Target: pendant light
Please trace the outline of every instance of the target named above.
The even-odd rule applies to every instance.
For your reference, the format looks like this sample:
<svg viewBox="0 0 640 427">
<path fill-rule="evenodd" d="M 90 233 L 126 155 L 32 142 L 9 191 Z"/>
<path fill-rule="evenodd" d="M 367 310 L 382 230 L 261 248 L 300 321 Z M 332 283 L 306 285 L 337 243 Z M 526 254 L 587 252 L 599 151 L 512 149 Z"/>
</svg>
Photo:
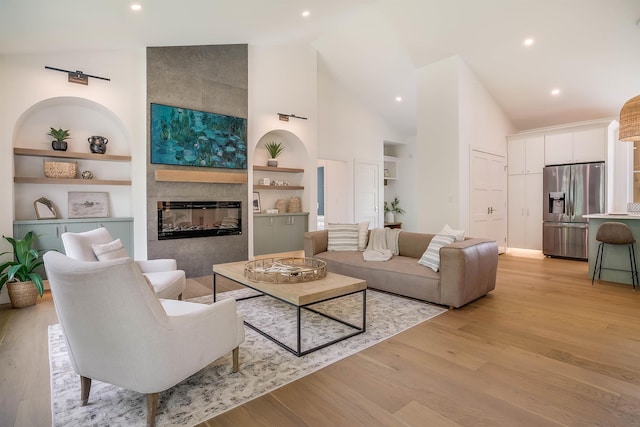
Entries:
<svg viewBox="0 0 640 427">
<path fill-rule="evenodd" d="M 625 103 L 620 112 L 620 118 L 619 122 L 620 126 L 619 131 L 619 140 L 627 142 L 640 141 L 640 96 L 636 96 Z"/>
</svg>

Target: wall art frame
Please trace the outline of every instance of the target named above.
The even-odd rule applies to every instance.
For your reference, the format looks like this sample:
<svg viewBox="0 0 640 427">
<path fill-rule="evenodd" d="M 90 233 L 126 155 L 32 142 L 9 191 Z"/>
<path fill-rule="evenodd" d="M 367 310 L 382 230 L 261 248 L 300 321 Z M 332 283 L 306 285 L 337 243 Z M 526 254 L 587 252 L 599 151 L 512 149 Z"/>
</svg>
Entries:
<svg viewBox="0 0 640 427">
<path fill-rule="evenodd" d="M 259 192 L 253 192 L 253 202 L 252 204 L 254 213 L 260 213 L 261 211 L 261 207 L 260 196 Z"/>
<path fill-rule="evenodd" d="M 102 218 L 109 217 L 109 193 L 105 192 L 68 192 L 68 218 Z"/>
</svg>

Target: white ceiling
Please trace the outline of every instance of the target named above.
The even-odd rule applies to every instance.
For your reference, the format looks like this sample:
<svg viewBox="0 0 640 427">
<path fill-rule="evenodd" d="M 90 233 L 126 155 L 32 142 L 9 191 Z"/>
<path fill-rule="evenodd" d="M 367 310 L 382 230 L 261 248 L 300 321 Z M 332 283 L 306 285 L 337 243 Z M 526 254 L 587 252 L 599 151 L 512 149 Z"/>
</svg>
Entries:
<svg viewBox="0 0 640 427">
<path fill-rule="evenodd" d="M 640 28 L 635 24 L 640 18 L 640 0 L 187 0 L 140 0 L 143 10 L 137 13 L 130 11 L 128 0 L 0 0 L 0 54 L 137 48 L 151 46 L 240 43 L 260 44 L 309 43 L 318 50 L 319 60 L 338 81 L 408 135 L 415 134 L 415 70 L 454 55 L 460 54 L 519 130 L 617 116 L 623 103 L 640 92 Z M 526 37 L 535 37 L 535 45 L 525 48 L 522 43 Z M 550 90 L 558 87 L 561 95 L 552 98 Z M 302 19 L 301 12 L 306 8 L 312 15 Z M 402 104 L 393 100 L 398 94 L 404 98 Z"/>
</svg>

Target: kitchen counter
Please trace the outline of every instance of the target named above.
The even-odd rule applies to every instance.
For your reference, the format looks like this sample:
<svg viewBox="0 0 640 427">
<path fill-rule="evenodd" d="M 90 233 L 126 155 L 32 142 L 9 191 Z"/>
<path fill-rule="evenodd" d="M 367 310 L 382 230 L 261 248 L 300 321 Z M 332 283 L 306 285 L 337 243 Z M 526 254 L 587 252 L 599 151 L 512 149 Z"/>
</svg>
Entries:
<svg viewBox="0 0 640 427">
<path fill-rule="evenodd" d="M 640 215 L 635 213 L 633 214 L 613 213 L 611 214 L 595 214 L 585 215 L 584 217 L 589 219 L 588 250 L 589 278 L 592 277 L 598 247 L 600 243 L 595 238 L 598 228 L 605 222 L 621 222 L 627 224 L 630 228 L 636 240 L 640 242 Z M 626 245 L 605 245 L 603 268 L 601 272 L 601 280 L 632 285 L 628 249 Z M 640 250 L 636 246 L 636 263 L 640 264 Z"/>
</svg>

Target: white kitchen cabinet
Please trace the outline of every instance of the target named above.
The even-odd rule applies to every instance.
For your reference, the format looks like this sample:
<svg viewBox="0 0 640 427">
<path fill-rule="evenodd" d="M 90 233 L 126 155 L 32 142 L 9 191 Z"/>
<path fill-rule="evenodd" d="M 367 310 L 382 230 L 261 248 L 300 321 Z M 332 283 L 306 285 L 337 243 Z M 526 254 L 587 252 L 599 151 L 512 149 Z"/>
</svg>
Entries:
<svg viewBox="0 0 640 427">
<path fill-rule="evenodd" d="M 606 159 L 606 128 L 602 127 L 596 127 L 546 134 L 545 137 L 545 165 L 551 165 L 603 161 Z"/>
<path fill-rule="evenodd" d="M 542 250 L 542 192 L 543 182 L 542 173 L 537 174 L 510 175 L 508 178 L 508 247 L 513 248 Z"/>
<path fill-rule="evenodd" d="M 509 175 L 520 174 L 541 173 L 544 166 L 544 135 L 531 135 L 527 136 L 514 136 L 509 138 L 508 145 L 507 169 Z"/>
</svg>

